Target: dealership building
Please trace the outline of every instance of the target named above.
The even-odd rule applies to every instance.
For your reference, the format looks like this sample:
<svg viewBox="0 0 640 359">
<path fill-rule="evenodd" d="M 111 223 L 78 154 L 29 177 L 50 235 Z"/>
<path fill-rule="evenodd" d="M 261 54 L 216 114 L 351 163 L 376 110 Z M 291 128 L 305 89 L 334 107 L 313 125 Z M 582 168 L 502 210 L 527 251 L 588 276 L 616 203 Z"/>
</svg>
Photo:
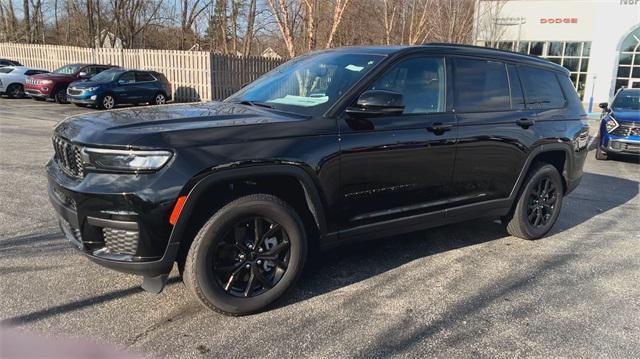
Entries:
<svg viewBox="0 0 640 359">
<path fill-rule="evenodd" d="M 475 44 L 488 46 L 540 56 L 567 68 L 571 74 L 571 79 L 585 106 L 609 101 L 619 87 L 629 87 L 640 88 L 640 0 L 511 0 L 507 1 L 478 1 L 474 30 Z"/>
</svg>

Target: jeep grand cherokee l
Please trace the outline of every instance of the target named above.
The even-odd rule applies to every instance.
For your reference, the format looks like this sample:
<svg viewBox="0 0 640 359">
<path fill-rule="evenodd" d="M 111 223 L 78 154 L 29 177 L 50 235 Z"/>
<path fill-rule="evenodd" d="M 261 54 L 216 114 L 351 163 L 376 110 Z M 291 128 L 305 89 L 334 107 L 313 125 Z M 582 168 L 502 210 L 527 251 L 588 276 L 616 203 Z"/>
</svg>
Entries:
<svg viewBox="0 0 640 359">
<path fill-rule="evenodd" d="M 350 241 L 383 237 L 481 217 L 501 217 L 511 235 L 531 240 L 544 236 L 558 218 L 564 197 L 580 183 L 589 138 L 586 116 L 565 69 L 543 59 L 495 50 L 465 46 L 429 45 L 410 47 L 373 47 L 333 49 L 297 57 L 256 80 L 224 101 L 83 114 L 66 119 L 53 130 L 54 157 L 47 165 L 50 199 L 59 216 L 61 228 L 70 242 L 90 259 L 109 268 L 143 276 L 143 289 L 160 292 L 175 262 L 186 285 L 204 306 L 237 316 L 262 310 L 290 289 L 302 271 L 307 253 Z"/>
</svg>

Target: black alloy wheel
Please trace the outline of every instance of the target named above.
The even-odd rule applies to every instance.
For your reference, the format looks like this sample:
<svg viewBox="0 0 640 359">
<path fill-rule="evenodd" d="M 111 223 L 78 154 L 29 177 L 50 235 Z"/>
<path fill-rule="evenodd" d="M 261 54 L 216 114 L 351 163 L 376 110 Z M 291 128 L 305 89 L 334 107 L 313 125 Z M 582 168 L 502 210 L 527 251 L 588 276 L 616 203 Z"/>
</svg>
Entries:
<svg viewBox="0 0 640 359">
<path fill-rule="evenodd" d="M 556 201 L 557 201 L 557 189 L 549 176 L 542 176 L 537 182 L 535 186 L 531 187 L 528 198 L 529 202 L 527 208 L 527 217 L 531 226 L 535 227 L 542 227 L 547 225 L 554 214 Z"/>
<path fill-rule="evenodd" d="M 199 301 L 208 308 L 229 315 L 245 315 L 263 310 L 281 297 L 292 287 L 299 277 L 303 269 L 307 251 L 307 242 L 304 224 L 294 209 L 281 199 L 269 194 L 252 194 L 235 199 L 216 211 L 200 229 L 189 248 L 181 269 L 184 283 Z"/>
<path fill-rule="evenodd" d="M 549 232 L 558 218 L 560 213 L 564 193 L 563 182 L 559 171 L 554 165 L 543 163 L 539 163 L 530 170 L 513 210 L 508 215 L 503 218 L 503 222 L 507 224 L 506 228 L 508 233 L 513 236 L 529 240 L 541 238 Z"/>
<path fill-rule="evenodd" d="M 262 217 L 253 217 L 237 221 L 221 239 L 217 244 L 212 264 L 217 282 L 228 294 L 237 297 L 253 297 L 261 294 L 274 287 L 280 280 L 286 272 L 290 255 L 290 243 L 286 232 L 281 225 L 268 218 Z"/>
</svg>

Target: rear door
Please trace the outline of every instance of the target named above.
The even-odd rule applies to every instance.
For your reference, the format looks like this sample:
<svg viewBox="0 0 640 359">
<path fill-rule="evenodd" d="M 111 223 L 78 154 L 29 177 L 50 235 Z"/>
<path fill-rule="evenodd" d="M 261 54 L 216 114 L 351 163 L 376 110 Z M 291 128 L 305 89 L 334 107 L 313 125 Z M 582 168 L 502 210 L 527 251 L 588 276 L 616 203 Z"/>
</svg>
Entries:
<svg viewBox="0 0 640 359">
<path fill-rule="evenodd" d="M 462 205 L 509 197 L 527 157 L 529 148 L 536 139 L 535 131 L 531 128 L 535 125 L 535 112 L 525 109 L 522 90 L 516 67 L 500 61 L 484 59 L 459 57 L 454 59 L 454 107 L 459 127 L 459 140 L 453 178 L 454 189 L 457 202 Z"/>
<path fill-rule="evenodd" d="M 152 100 L 158 88 L 157 79 L 152 75 L 148 72 L 142 71 L 136 71 L 136 83 L 138 88 L 140 92 L 140 98 L 144 100 L 143 102 L 148 102 Z"/>
<path fill-rule="evenodd" d="M 367 89 L 396 91 L 404 96 L 405 112 L 399 115 L 365 118 L 350 118 L 346 114 L 340 122 L 341 140 L 341 181 L 343 194 L 341 228 L 347 229 L 366 224 L 431 212 L 446 208 L 450 195 L 451 176 L 455 154 L 454 144 L 456 137 L 455 117 L 447 107 L 445 58 L 437 56 L 420 56 L 401 60 L 392 66 L 370 84 Z"/>
</svg>

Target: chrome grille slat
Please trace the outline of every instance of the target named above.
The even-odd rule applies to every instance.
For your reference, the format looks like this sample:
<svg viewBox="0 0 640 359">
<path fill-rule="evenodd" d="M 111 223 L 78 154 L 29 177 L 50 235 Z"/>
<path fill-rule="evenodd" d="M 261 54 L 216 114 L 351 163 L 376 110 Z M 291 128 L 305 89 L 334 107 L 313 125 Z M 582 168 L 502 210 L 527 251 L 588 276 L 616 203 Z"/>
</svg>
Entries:
<svg viewBox="0 0 640 359">
<path fill-rule="evenodd" d="M 55 159 L 63 170 L 63 171 L 71 176 L 78 178 L 82 178 L 84 175 L 84 169 L 80 147 L 58 136 L 53 136 L 53 145 L 55 153 Z"/>
</svg>

